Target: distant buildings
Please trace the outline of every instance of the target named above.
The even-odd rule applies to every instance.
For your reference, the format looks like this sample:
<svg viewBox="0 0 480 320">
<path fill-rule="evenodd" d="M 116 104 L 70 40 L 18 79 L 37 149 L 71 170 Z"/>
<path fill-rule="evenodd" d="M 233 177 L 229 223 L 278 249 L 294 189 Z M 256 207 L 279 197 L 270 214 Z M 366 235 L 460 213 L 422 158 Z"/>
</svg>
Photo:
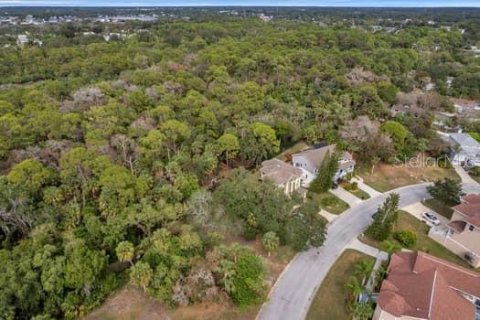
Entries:
<svg viewBox="0 0 480 320">
<path fill-rule="evenodd" d="M 91 17 L 80 17 L 68 15 L 60 16 L 53 16 L 46 18 L 40 18 L 28 15 L 24 18 L 19 17 L 15 16 L 0 17 L 0 24 L 21 25 L 33 25 L 56 24 L 70 22 L 93 21 L 97 22 L 112 23 L 121 23 L 129 21 L 133 21 L 152 22 L 158 20 L 158 15 L 154 14 L 127 14 L 123 15 L 104 16 L 100 15 Z"/>
<path fill-rule="evenodd" d="M 16 44 L 19 46 L 23 46 L 29 43 L 29 40 L 27 35 L 23 34 L 19 35 L 18 34 Z"/>
<path fill-rule="evenodd" d="M 27 34 L 21 34 L 17 36 L 17 38 L 16 42 L 17 46 L 22 47 L 30 43 L 34 45 L 40 46 L 44 45 L 42 41 L 38 39 L 33 39 L 31 42 Z"/>
<path fill-rule="evenodd" d="M 376 309 L 372 320 L 409 320 L 416 319 L 435 320 L 478 319 L 478 314 L 480 307 L 480 274 L 421 252 L 402 252 L 393 255 L 388 266 L 388 276 L 383 282 L 378 296 Z"/>
<path fill-rule="evenodd" d="M 268 16 L 262 13 L 262 14 L 259 15 L 259 17 L 262 21 L 267 22 L 271 21 L 273 18 L 273 16 Z"/>
</svg>

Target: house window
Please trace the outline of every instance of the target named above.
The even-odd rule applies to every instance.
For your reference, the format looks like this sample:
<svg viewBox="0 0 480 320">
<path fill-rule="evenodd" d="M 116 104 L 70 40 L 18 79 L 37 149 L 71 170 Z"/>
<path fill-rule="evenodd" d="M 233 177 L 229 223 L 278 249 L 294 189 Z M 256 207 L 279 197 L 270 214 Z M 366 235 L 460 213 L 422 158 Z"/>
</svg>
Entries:
<svg viewBox="0 0 480 320">
<path fill-rule="evenodd" d="M 473 225 L 469 225 L 469 229 L 470 231 L 474 231 L 474 226 Z"/>
</svg>

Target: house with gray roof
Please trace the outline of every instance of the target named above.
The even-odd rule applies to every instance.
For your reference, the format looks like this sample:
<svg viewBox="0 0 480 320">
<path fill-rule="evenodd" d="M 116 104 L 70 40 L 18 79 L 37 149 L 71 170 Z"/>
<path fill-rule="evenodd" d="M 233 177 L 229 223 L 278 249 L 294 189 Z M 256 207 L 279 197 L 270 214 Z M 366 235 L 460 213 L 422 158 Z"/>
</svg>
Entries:
<svg viewBox="0 0 480 320">
<path fill-rule="evenodd" d="M 480 143 L 473 138 L 467 133 L 453 133 L 449 135 L 451 146 L 452 144 L 453 149 L 453 153 L 451 157 L 452 161 L 456 164 L 461 164 L 466 167 L 471 167 L 480 166 Z"/>
<path fill-rule="evenodd" d="M 302 179 L 304 178 L 304 174 L 302 170 L 282 161 L 278 159 L 274 158 L 269 160 L 263 161 L 260 169 L 261 179 L 268 179 L 280 188 L 284 190 L 285 194 L 289 195 L 295 191 L 301 193 Z"/>
<path fill-rule="evenodd" d="M 325 145 L 323 146 L 315 147 L 292 155 L 292 163 L 294 167 L 304 170 L 308 176 L 316 177 L 319 172 L 320 167 L 327 157 L 335 153 L 335 145 Z M 350 153 L 346 152 L 342 152 L 340 155 L 339 160 L 338 170 L 334 177 L 335 182 L 343 178 L 349 173 L 353 172 L 355 167 L 355 161 Z"/>
</svg>

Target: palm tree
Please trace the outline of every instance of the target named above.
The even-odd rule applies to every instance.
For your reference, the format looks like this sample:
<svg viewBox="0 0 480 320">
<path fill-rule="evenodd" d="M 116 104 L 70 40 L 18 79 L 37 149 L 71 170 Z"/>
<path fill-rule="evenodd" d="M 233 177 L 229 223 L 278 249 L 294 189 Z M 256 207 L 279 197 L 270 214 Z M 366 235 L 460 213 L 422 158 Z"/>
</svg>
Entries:
<svg viewBox="0 0 480 320">
<path fill-rule="evenodd" d="M 345 287 L 348 291 L 348 295 L 347 300 L 348 298 L 349 303 L 354 303 L 358 296 L 363 292 L 363 288 L 358 279 L 356 276 L 351 276 L 345 285 Z"/>
<path fill-rule="evenodd" d="M 153 276 L 153 272 L 148 263 L 143 262 L 139 262 L 133 266 L 130 270 L 130 279 L 135 286 L 142 288 L 146 293 L 149 284 Z"/>
<path fill-rule="evenodd" d="M 354 269 L 354 275 L 361 278 L 362 279 L 361 284 L 363 285 L 365 281 L 369 277 L 374 265 L 374 260 L 368 259 L 362 259 L 355 264 Z"/>
<path fill-rule="evenodd" d="M 116 253 L 118 260 L 124 262 L 129 262 L 133 267 L 133 259 L 135 250 L 133 244 L 127 241 L 122 241 L 117 245 L 116 249 Z"/>
<path fill-rule="evenodd" d="M 390 259 L 392 254 L 400 250 L 401 248 L 397 243 L 387 240 L 386 240 L 381 243 L 381 249 L 389 254 L 389 259 Z"/>
<path fill-rule="evenodd" d="M 277 249 L 280 244 L 280 241 L 278 237 L 275 232 L 268 232 L 263 235 L 262 240 L 262 244 L 263 248 L 267 251 L 269 258 L 272 250 L 273 251 Z"/>
</svg>

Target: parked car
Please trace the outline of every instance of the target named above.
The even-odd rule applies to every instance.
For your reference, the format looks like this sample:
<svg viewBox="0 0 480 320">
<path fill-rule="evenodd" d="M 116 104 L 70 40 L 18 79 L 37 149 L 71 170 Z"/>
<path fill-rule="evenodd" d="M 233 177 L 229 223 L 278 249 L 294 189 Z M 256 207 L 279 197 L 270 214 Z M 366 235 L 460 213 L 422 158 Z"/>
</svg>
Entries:
<svg viewBox="0 0 480 320">
<path fill-rule="evenodd" d="M 422 215 L 422 218 L 434 225 L 436 226 L 440 224 L 440 220 L 434 215 L 433 214 L 428 212 L 424 212 Z"/>
</svg>

